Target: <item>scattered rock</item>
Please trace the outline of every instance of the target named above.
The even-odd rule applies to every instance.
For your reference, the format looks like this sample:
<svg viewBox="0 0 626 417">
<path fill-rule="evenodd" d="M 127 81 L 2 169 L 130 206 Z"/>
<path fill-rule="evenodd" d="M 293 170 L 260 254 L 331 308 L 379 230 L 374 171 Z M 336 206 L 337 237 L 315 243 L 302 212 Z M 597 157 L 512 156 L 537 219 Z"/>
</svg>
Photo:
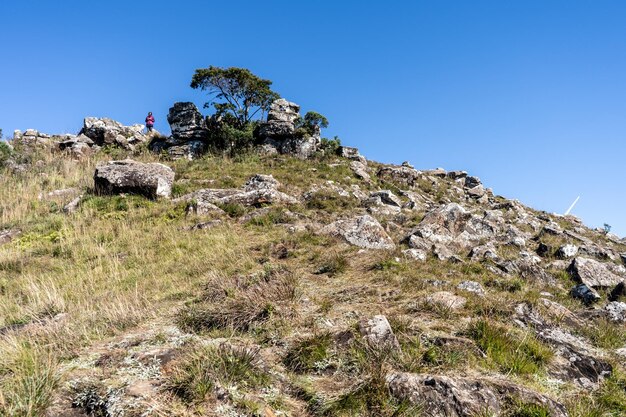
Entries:
<svg viewBox="0 0 626 417">
<path fill-rule="evenodd" d="M 11 242 L 15 237 L 20 235 L 21 231 L 17 229 L 3 229 L 5 230 L 0 230 L 0 245 L 2 245 Z"/>
<path fill-rule="evenodd" d="M 572 297 L 577 299 L 581 299 L 586 305 L 590 305 L 600 300 L 601 298 L 599 294 L 593 289 L 584 284 L 580 284 L 571 289 L 571 293 Z"/>
<path fill-rule="evenodd" d="M 485 291 L 481 284 L 477 282 L 473 281 L 463 281 L 457 285 L 457 289 L 463 290 L 466 291 L 471 292 L 479 296 L 483 296 L 485 295 Z"/>
<path fill-rule="evenodd" d="M 142 163 L 128 159 L 120 161 L 112 161 L 97 166 L 94 175 L 95 193 L 107 195 L 126 193 L 139 194 L 151 198 L 164 197 L 169 198 L 171 194 L 171 189 L 175 175 L 172 169 L 162 164 L 156 163 Z"/>
<path fill-rule="evenodd" d="M 578 252 L 578 247 L 574 245 L 570 244 L 565 244 L 567 245 L 562 246 L 557 250 L 555 254 L 557 258 L 562 259 L 566 259 L 573 258 Z"/>
<path fill-rule="evenodd" d="M 358 178 L 362 179 L 366 181 L 371 181 L 371 177 L 367 171 L 367 167 L 361 162 L 357 161 L 352 161 L 350 164 L 350 168 Z"/>
<path fill-rule="evenodd" d="M 427 258 L 427 252 L 423 250 L 417 249 L 407 249 L 402 251 L 403 254 L 408 258 L 418 261 L 425 261 Z"/>
<path fill-rule="evenodd" d="M 83 196 L 84 195 L 79 195 L 72 200 L 63 207 L 63 212 L 67 214 L 71 214 L 77 211 L 78 208 L 82 200 Z"/>
<path fill-rule="evenodd" d="M 380 191 L 372 192 L 369 197 L 379 198 L 383 204 L 394 206 L 399 208 L 402 206 L 402 202 L 394 193 L 389 190 L 382 190 Z"/>
<path fill-rule="evenodd" d="M 416 170 L 410 167 L 402 166 L 399 167 L 395 166 L 383 166 L 378 170 L 377 175 L 380 179 L 391 182 L 398 185 L 411 186 L 416 185 L 417 181 L 420 177 L 420 173 Z"/>
<path fill-rule="evenodd" d="M 85 136 L 93 141 L 98 146 L 111 145 L 122 146 L 123 148 L 133 150 L 135 145 L 145 142 L 149 139 L 143 133 L 145 126 L 138 124 L 131 126 L 125 126 L 114 120 L 107 118 L 88 117 L 84 119 L 83 127 L 79 134 Z M 90 144 L 83 140 L 82 143 Z"/>
<path fill-rule="evenodd" d="M 295 122 L 300 116 L 299 114 L 300 106 L 281 98 L 273 102 L 268 113 L 267 122 L 263 123 L 255 130 L 254 135 L 259 141 L 264 152 L 269 153 L 276 153 L 292 155 L 301 159 L 305 159 L 311 157 L 319 148 L 321 141 L 319 127 L 313 135 L 301 134 L 297 132 Z"/>
<path fill-rule="evenodd" d="M 379 349 L 383 349 L 400 350 L 400 345 L 387 319 L 384 315 L 377 315 L 369 319 L 362 319 L 359 323 L 359 331 L 368 344 L 372 347 Z"/>
<path fill-rule="evenodd" d="M 394 249 L 395 245 L 384 229 L 376 219 L 368 215 L 364 215 L 348 219 L 336 221 L 322 228 L 321 233 L 336 236 L 340 236 L 350 243 L 356 246 L 368 249 L 380 249 L 387 250 Z"/>
<path fill-rule="evenodd" d="M 612 301 L 607 304 L 604 309 L 607 316 L 611 321 L 618 322 L 626 322 L 626 303 L 622 302 Z"/>
<path fill-rule="evenodd" d="M 202 189 L 178 198 L 174 202 L 187 201 L 194 201 L 201 210 L 213 211 L 221 205 L 228 204 L 238 204 L 244 206 L 253 206 L 257 207 L 266 204 L 282 203 L 289 204 L 295 204 L 298 202 L 295 198 L 288 195 L 277 190 L 279 183 L 270 175 L 265 175 L 257 174 L 249 179 L 242 189 Z"/>
</svg>

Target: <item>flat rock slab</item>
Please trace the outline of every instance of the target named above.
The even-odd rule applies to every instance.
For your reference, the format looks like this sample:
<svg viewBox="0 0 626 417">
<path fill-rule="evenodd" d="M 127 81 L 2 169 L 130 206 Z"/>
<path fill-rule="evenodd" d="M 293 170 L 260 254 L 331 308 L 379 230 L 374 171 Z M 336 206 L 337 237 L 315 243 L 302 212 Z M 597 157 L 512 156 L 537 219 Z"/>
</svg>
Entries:
<svg viewBox="0 0 626 417">
<path fill-rule="evenodd" d="M 174 171 L 170 168 L 162 164 L 156 163 L 141 163 L 129 159 L 120 161 L 111 161 L 105 164 L 97 166 L 94 175 L 95 193 L 103 195 L 112 195 L 116 194 L 127 193 L 143 195 L 149 198 L 165 197 L 168 198 L 171 196 L 171 190 L 175 175 Z"/>
<path fill-rule="evenodd" d="M 445 308 L 452 310 L 456 310 L 464 307 L 467 301 L 466 298 L 459 296 L 447 291 L 440 291 L 434 293 L 427 297 L 427 302 L 432 305 L 436 305 L 440 307 Z"/>
<path fill-rule="evenodd" d="M 384 229 L 376 219 L 368 215 L 365 215 L 349 219 L 339 220 L 328 225 L 321 229 L 321 233 L 330 235 L 343 237 L 347 241 L 356 246 L 368 249 L 377 249 L 390 250 L 395 248 L 395 244 L 387 234 Z"/>
<path fill-rule="evenodd" d="M 550 410 L 550 415 L 554 417 L 566 417 L 567 413 L 563 405 L 543 395 L 507 381 L 486 379 L 454 378 L 446 376 L 404 373 L 390 373 L 386 378 L 389 389 L 392 395 L 397 398 L 415 404 L 421 405 L 425 414 L 431 417 L 467 417 L 481 415 L 498 415 L 506 410 L 509 398 L 518 398 L 525 403 L 539 405 Z"/>
<path fill-rule="evenodd" d="M 613 287 L 624 281 L 624 277 L 618 275 L 614 273 L 604 263 L 588 258 L 578 257 L 573 260 L 568 269 L 568 271 L 573 278 L 579 282 L 584 284 L 592 288 L 604 288 Z"/>
</svg>

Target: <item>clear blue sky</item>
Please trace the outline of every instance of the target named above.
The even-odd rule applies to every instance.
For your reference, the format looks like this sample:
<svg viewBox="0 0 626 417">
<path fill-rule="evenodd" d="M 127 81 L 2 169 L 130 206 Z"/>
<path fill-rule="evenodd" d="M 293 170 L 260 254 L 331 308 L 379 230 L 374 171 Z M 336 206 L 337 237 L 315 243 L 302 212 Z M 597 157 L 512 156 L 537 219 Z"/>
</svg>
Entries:
<svg viewBox="0 0 626 417">
<path fill-rule="evenodd" d="M 142 122 L 148 110 L 155 113 L 158 129 L 167 131 L 166 113 L 175 101 L 205 102 L 201 93 L 188 88 L 194 69 L 211 65 L 247 67 L 259 75 L 274 81 L 274 89 L 306 110 L 317 110 L 332 122 L 326 136 L 339 135 L 344 144 L 357 146 L 370 159 L 398 163 L 408 159 L 418 168 L 464 169 L 479 177 L 497 193 L 547 211 L 564 212 L 578 194 L 582 198 L 573 212 L 593 227 L 608 222 L 619 235 L 626 235 L 625 197 L 626 111 L 626 1 L 521 1 L 270 1 L 58 1 L 0 1 L 0 126 L 7 135 L 15 129 L 35 128 L 48 133 L 77 132 L 84 116 L 106 116 L 128 123 Z"/>
</svg>

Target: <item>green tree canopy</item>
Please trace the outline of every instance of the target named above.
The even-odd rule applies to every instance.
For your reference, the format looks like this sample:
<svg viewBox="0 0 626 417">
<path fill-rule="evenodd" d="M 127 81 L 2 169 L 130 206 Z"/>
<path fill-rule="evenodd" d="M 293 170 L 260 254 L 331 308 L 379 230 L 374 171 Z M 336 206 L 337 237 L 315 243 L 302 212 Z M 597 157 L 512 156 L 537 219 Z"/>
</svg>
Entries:
<svg viewBox="0 0 626 417">
<path fill-rule="evenodd" d="M 204 108 L 214 106 L 217 115 L 227 116 L 240 128 L 244 127 L 260 112 L 268 111 L 271 103 L 280 96 L 271 89 L 272 81 L 260 78 L 247 69 L 234 67 L 222 68 L 211 66 L 205 69 L 197 69 L 192 79 L 191 88 L 204 90 L 212 97 L 212 101 L 205 103 Z"/>
</svg>

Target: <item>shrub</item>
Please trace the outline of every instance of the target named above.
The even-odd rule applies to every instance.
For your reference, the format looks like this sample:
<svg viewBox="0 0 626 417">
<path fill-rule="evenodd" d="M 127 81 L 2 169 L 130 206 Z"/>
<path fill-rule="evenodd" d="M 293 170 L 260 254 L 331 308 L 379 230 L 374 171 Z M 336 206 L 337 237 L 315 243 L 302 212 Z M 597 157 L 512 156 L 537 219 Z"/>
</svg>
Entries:
<svg viewBox="0 0 626 417">
<path fill-rule="evenodd" d="M 11 148 L 7 143 L 2 141 L 1 130 L 0 131 L 0 167 L 2 167 L 7 161 L 11 156 L 13 152 Z"/>
</svg>

